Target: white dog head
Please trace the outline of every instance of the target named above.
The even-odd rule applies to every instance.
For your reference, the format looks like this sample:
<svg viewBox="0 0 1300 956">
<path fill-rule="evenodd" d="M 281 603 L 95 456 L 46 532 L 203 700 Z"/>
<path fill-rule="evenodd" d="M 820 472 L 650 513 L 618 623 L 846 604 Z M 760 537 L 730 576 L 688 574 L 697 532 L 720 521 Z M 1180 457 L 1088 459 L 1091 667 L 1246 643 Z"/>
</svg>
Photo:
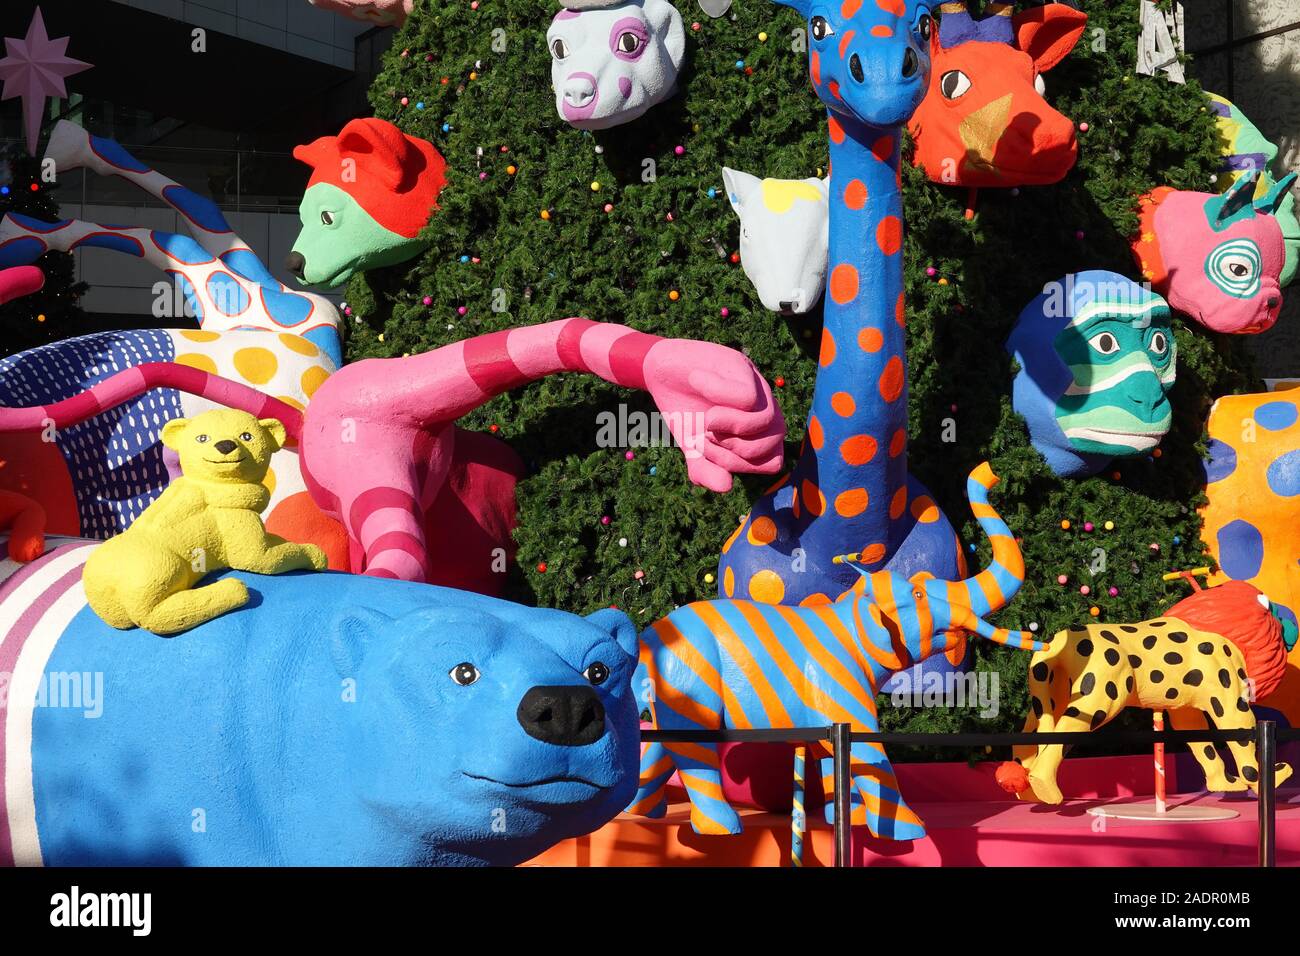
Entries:
<svg viewBox="0 0 1300 956">
<path fill-rule="evenodd" d="M 723 167 L 724 185 L 733 208 L 741 220 L 740 254 L 744 271 L 754 286 L 764 307 L 775 312 L 799 314 L 810 311 L 821 297 L 826 277 L 828 257 L 828 180 L 812 178 L 798 180 L 760 179 L 750 174 Z"/>
<path fill-rule="evenodd" d="M 685 50 L 685 32 L 680 14 L 670 0 L 634 0 L 614 6 L 583 9 L 563 9 L 556 15 L 547 33 L 547 43 L 552 55 L 552 80 L 559 117 L 579 129 L 602 129 L 632 121 L 673 94 Z"/>
</svg>

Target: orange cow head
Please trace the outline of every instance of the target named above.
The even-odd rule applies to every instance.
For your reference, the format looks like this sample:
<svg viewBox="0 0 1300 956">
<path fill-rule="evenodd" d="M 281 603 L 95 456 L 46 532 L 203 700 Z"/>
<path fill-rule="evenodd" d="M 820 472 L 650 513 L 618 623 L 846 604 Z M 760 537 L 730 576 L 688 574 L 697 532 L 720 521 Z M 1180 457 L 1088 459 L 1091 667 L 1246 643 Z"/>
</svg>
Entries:
<svg viewBox="0 0 1300 956">
<path fill-rule="evenodd" d="M 976 187 L 1008 187 L 1059 182 L 1075 164 L 1077 148 L 1074 123 L 1047 104 L 1041 74 L 1053 68 L 1071 51 L 1085 29 L 1087 15 L 1058 2 L 1014 14 L 1010 3 L 987 3 L 983 19 L 973 19 L 965 2 L 942 3 L 939 27 L 931 36 L 932 66 L 928 94 L 908 125 L 916 145 L 914 161 L 935 182 Z"/>
</svg>

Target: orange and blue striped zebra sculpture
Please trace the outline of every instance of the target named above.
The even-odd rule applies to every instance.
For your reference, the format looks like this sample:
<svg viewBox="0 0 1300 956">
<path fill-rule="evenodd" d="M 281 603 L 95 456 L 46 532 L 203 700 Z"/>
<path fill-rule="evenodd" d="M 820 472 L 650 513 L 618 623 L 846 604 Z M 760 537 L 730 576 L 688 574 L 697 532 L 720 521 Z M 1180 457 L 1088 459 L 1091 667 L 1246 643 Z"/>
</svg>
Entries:
<svg viewBox="0 0 1300 956">
<path fill-rule="evenodd" d="M 793 607 L 738 600 L 699 601 L 679 608 L 641 634 L 639 686 L 651 689 L 655 727 L 666 730 L 704 730 L 817 726 L 847 721 L 855 732 L 878 731 L 876 696 L 888 676 L 935 654 L 959 649 L 969 633 L 1027 651 L 1046 647 L 1028 633 L 993 627 L 984 617 L 1008 604 L 1024 580 L 1024 562 L 1014 536 L 987 499 L 998 479 L 986 461 L 969 474 L 967 489 L 972 510 L 992 544 L 992 564 L 971 578 L 954 582 L 919 573 L 909 579 L 896 572 L 866 570 L 859 554 L 838 558 L 860 571 L 861 581 L 832 604 Z M 666 785 L 675 769 L 690 798 L 692 827 L 701 834 L 733 834 L 741 832 L 740 819 L 723 795 L 717 744 L 655 742 L 644 748 L 638 790 L 628 812 L 655 818 L 666 813 Z M 874 836 L 904 840 L 924 837 L 924 824 L 906 804 L 883 747 L 873 742 L 852 744 L 852 824 L 867 825 Z M 832 779 L 832 758 L 822 755 L 820 768 L 827 793 Z"/>
</svg>

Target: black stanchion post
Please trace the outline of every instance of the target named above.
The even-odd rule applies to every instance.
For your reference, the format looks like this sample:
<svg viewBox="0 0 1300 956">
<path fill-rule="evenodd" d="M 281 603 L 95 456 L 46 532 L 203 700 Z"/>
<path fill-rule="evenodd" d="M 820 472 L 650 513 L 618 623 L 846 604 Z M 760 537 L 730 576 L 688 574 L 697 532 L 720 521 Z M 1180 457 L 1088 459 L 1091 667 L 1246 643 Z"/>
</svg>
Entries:
<svg viewBox="0 0 1300 956">
<path fill-rule="evenodd" d="M 850 838 L 851 806 L 851 726 L 846 723 L 835 723 L 832 728 L 832 739 L 834 751 L 834 837 L 835 843 L 834 864 L 837 868 L 851 866 Z"/>
<path fill-rule="evenodd" d="M 1267 720 L 1257 722 L 1256 733 L 1256 749 L 1259 766 L 1258 816 L 1259 834 L 1259 866 L 1264 867 L 1276 867 L 1275 834 L 1275 779 L 1276 749 L 1276 722 Z"/>
</svg>

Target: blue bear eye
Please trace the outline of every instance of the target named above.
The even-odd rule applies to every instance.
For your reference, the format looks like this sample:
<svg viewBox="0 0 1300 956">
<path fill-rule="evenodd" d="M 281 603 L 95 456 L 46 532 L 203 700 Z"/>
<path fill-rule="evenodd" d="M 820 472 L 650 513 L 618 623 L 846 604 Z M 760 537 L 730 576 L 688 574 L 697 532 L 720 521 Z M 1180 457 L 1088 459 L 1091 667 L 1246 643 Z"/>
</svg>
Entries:
<svg viewBox="0 0 1300 956">
<path fill-rule="evenodd" d="M 205 443 L 209 440 L 209 436 L 205 434 L 201 434 L 195 437 L 198 443 Z"/>
<path fill-rule="evenodd" d="M 598 661 L 593 663 L 583 672 L 583 676 L 593 685 L 598 685 L 604 682 L 609 676 L 609 669 L 603 662 Z"/>
<path fill-rule="evenodd" d="M 462 686 L 467 686 L 473 684 L 479 679 L 480 673 L 476 667 L 472 664 L 467 662 L 462 662 L 451 669 L 449 675 L 454 682 Z"/>
</svg>

